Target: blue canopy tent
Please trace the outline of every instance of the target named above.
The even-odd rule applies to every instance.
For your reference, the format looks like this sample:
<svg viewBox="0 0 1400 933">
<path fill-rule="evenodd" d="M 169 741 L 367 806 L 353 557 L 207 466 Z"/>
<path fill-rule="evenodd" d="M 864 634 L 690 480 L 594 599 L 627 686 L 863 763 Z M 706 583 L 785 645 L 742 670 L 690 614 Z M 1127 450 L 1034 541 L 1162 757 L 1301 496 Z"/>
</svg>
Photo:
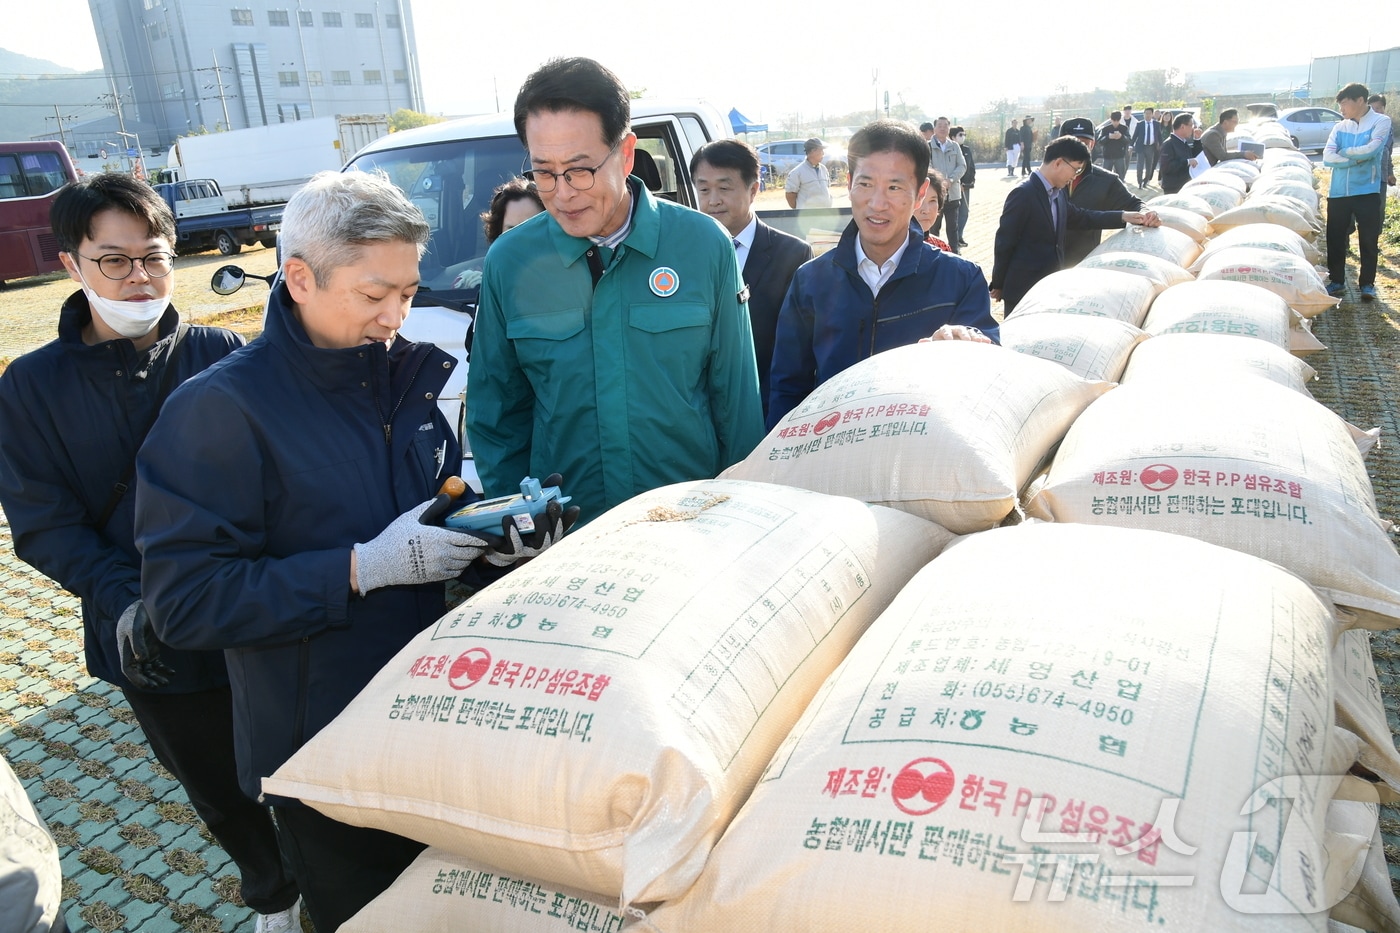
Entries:
<svg viewBox="0 0 1400 933">
<path fill-rule="evenodd" d="M 765 123 L 761 124 L 752 123 L 735 108 L 729 112 L 729 118 L 733 131 L 737 134 L 741 133 L 760 132 L 767 132 L 769 126 Z"/>
</svg>

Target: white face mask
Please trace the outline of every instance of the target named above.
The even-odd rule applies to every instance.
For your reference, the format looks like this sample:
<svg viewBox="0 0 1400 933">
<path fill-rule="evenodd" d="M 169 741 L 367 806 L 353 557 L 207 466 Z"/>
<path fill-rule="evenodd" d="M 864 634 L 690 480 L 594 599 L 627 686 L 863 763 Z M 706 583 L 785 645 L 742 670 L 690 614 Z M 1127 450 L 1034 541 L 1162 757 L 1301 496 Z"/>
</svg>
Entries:
<svg viewBox="0 0 1400 933">
<path fill-rule="evenodd" d="M 102 297 L 92 290 L 79 268 L 78 273 L 91 308 L 115 332 L 129 339 L 136 339 L 146 335 L 156 326 L 169 303 L 168 299 L 163 298 L 139 301 L 120 301 Z"/>
</svg>

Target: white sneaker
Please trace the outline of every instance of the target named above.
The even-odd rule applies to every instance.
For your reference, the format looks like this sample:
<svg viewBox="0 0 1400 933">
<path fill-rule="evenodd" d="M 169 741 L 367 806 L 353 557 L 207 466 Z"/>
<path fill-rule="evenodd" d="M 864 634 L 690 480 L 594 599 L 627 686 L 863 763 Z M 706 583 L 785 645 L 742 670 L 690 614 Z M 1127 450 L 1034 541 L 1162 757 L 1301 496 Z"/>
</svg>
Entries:
<svg viewBox="0 0 1400 933">
<path fill-rule="evenodd" d="M 256 933 L 300 933 L 301 929 L 300 920 L 300 910 L 301 902 L 299 898 L 291 907 L 283 911 L 269 914 L 258 914 L 255 929 Z"/>
</svg>

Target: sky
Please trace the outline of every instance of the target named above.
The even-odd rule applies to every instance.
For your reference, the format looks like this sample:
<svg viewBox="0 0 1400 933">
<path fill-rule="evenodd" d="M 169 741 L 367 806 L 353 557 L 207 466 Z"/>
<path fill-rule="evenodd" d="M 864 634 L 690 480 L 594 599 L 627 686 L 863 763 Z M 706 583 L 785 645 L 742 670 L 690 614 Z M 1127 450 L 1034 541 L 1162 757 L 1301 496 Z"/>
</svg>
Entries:
<svg viewBox="0 0 1400 933">
<path fill-rule="evenodd" d="M 922 106 L 926 116 L 971 114 L 995 99 L 1123 87 L 1130 71 L 1176 67 L 1182 72 L 1307 64 L 1312 58 L 1400 46 L 1394 0 L 1345 0 L 1346 19 L 1331 18 L 1322 6 L 1290 0 L 1253 8 L 1211 0 L 1178 0 L 1145 23 L 1134 16 L 1132 4 L 994 4 L 969 23 L 967 7 L 909 5 L 905 21 L 889 15 L 893 5 L 756 3 L 751 0 L 715 0 L 693 4 L 626 4 L 627 16 L 604 17 L 611 4 L 536 0 L 524 5 L 496 0 L 411 0 L 426 110 L 452 116 L 509 109 L 520 81 L 542 61 L 558 55 L 585 55 L 599 60 L 648 96 L 707 98 L 724 112 L 735 106 L 753 121 L 776 123 L 798 116 L 804 123 L 874 105 L 885 96 Z M 102 67 L 86 0 L 7 1 L 0 47 L 77 69 Z M 1078 18 L 1073 25 L 1047 31 L 1033 25 L 1043 10 Z M 946 33 L 928 12 L 931 8 L 948 12 Z M 1159 24 L 1166 19 L 1182 24 L 1175 35 Z M 1367 32 L 1363 24 L 1388 24 Z M 1104 29 L 1084 24 L 1103 20 Z"/>
</svg>

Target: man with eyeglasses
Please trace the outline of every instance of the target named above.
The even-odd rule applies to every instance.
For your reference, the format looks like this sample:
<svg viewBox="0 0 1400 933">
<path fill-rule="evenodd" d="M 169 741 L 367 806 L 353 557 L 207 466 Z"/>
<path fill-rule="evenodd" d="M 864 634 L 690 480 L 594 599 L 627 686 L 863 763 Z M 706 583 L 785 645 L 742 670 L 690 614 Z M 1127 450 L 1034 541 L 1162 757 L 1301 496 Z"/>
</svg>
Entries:
<svg viewBox="0 0 1400 933">
<path fill-rule="evenodd" d="M 1036 282 L 1063 267 L 1066 253 L 1066 235 L 1069 228 L 1121 228 L 1129 224 L 1151 227 L 1160 226 L 1160 217 L 1153 211 L 1103 211 L 1078 208 L 1065 194 L 1064 188 L 1090 164 L 1090 152 L 1084 142 L 1072 136 L 1063 136 L 1047 145 L 1043 162 L 1028 179 L 1007 195 L 995 239 L 993 272 L 989 285 L 991 297 L 1004 303 L 1004 316 L 1008 316 Z"/>
<path fill-rule="evenodd" d="M 92 174 L 63 188 L 53 204 L 51 223 L 65 270 L 81 287 L 61 307 L 56 340 L 15 360 L 0 378 L 0 501 L 12 528 L 15 554 L 81 598 L 85 657 L 88 673 L 120 688 L 159 761 L 176 776 L 209 829 L 239 867 L 244 902 L 257 912 L 257 931 L 298 931 L 297 884 L 284 872 L 270 813 L 240 790 L 235 762 L 232 701 L 224 653 L 216 650 L 176 650 L 161 644 L 153 631 L 140 588 L 141 563 L 134 535 L 135 454 L 171 390 L 242 346 L 241 337 L 221 328 L 184 325 L 172 304 L 175 225 L 169 208 L 149 185 L 124 174 Z"/>
<path fill-rule="evenodd" d="M 490 497 L 514 491 L 522 476 L 563 472 L 585 522 L 639 493 L 670 483 L 712 477 L 750 452 L 764 434 L 752 334 L 733 241 L 711 217 L 653 196 L 631 173 L 637 138 L 629 129 L 630 95 L 615 74 L 589 58 L 553 59 L 527 78 L 514 104 L 515 125 L 547 212 L 523 223 L 493 245 L 486 258 L 468 385 L 467 429 L 485 491 Z"/>
</svg>

